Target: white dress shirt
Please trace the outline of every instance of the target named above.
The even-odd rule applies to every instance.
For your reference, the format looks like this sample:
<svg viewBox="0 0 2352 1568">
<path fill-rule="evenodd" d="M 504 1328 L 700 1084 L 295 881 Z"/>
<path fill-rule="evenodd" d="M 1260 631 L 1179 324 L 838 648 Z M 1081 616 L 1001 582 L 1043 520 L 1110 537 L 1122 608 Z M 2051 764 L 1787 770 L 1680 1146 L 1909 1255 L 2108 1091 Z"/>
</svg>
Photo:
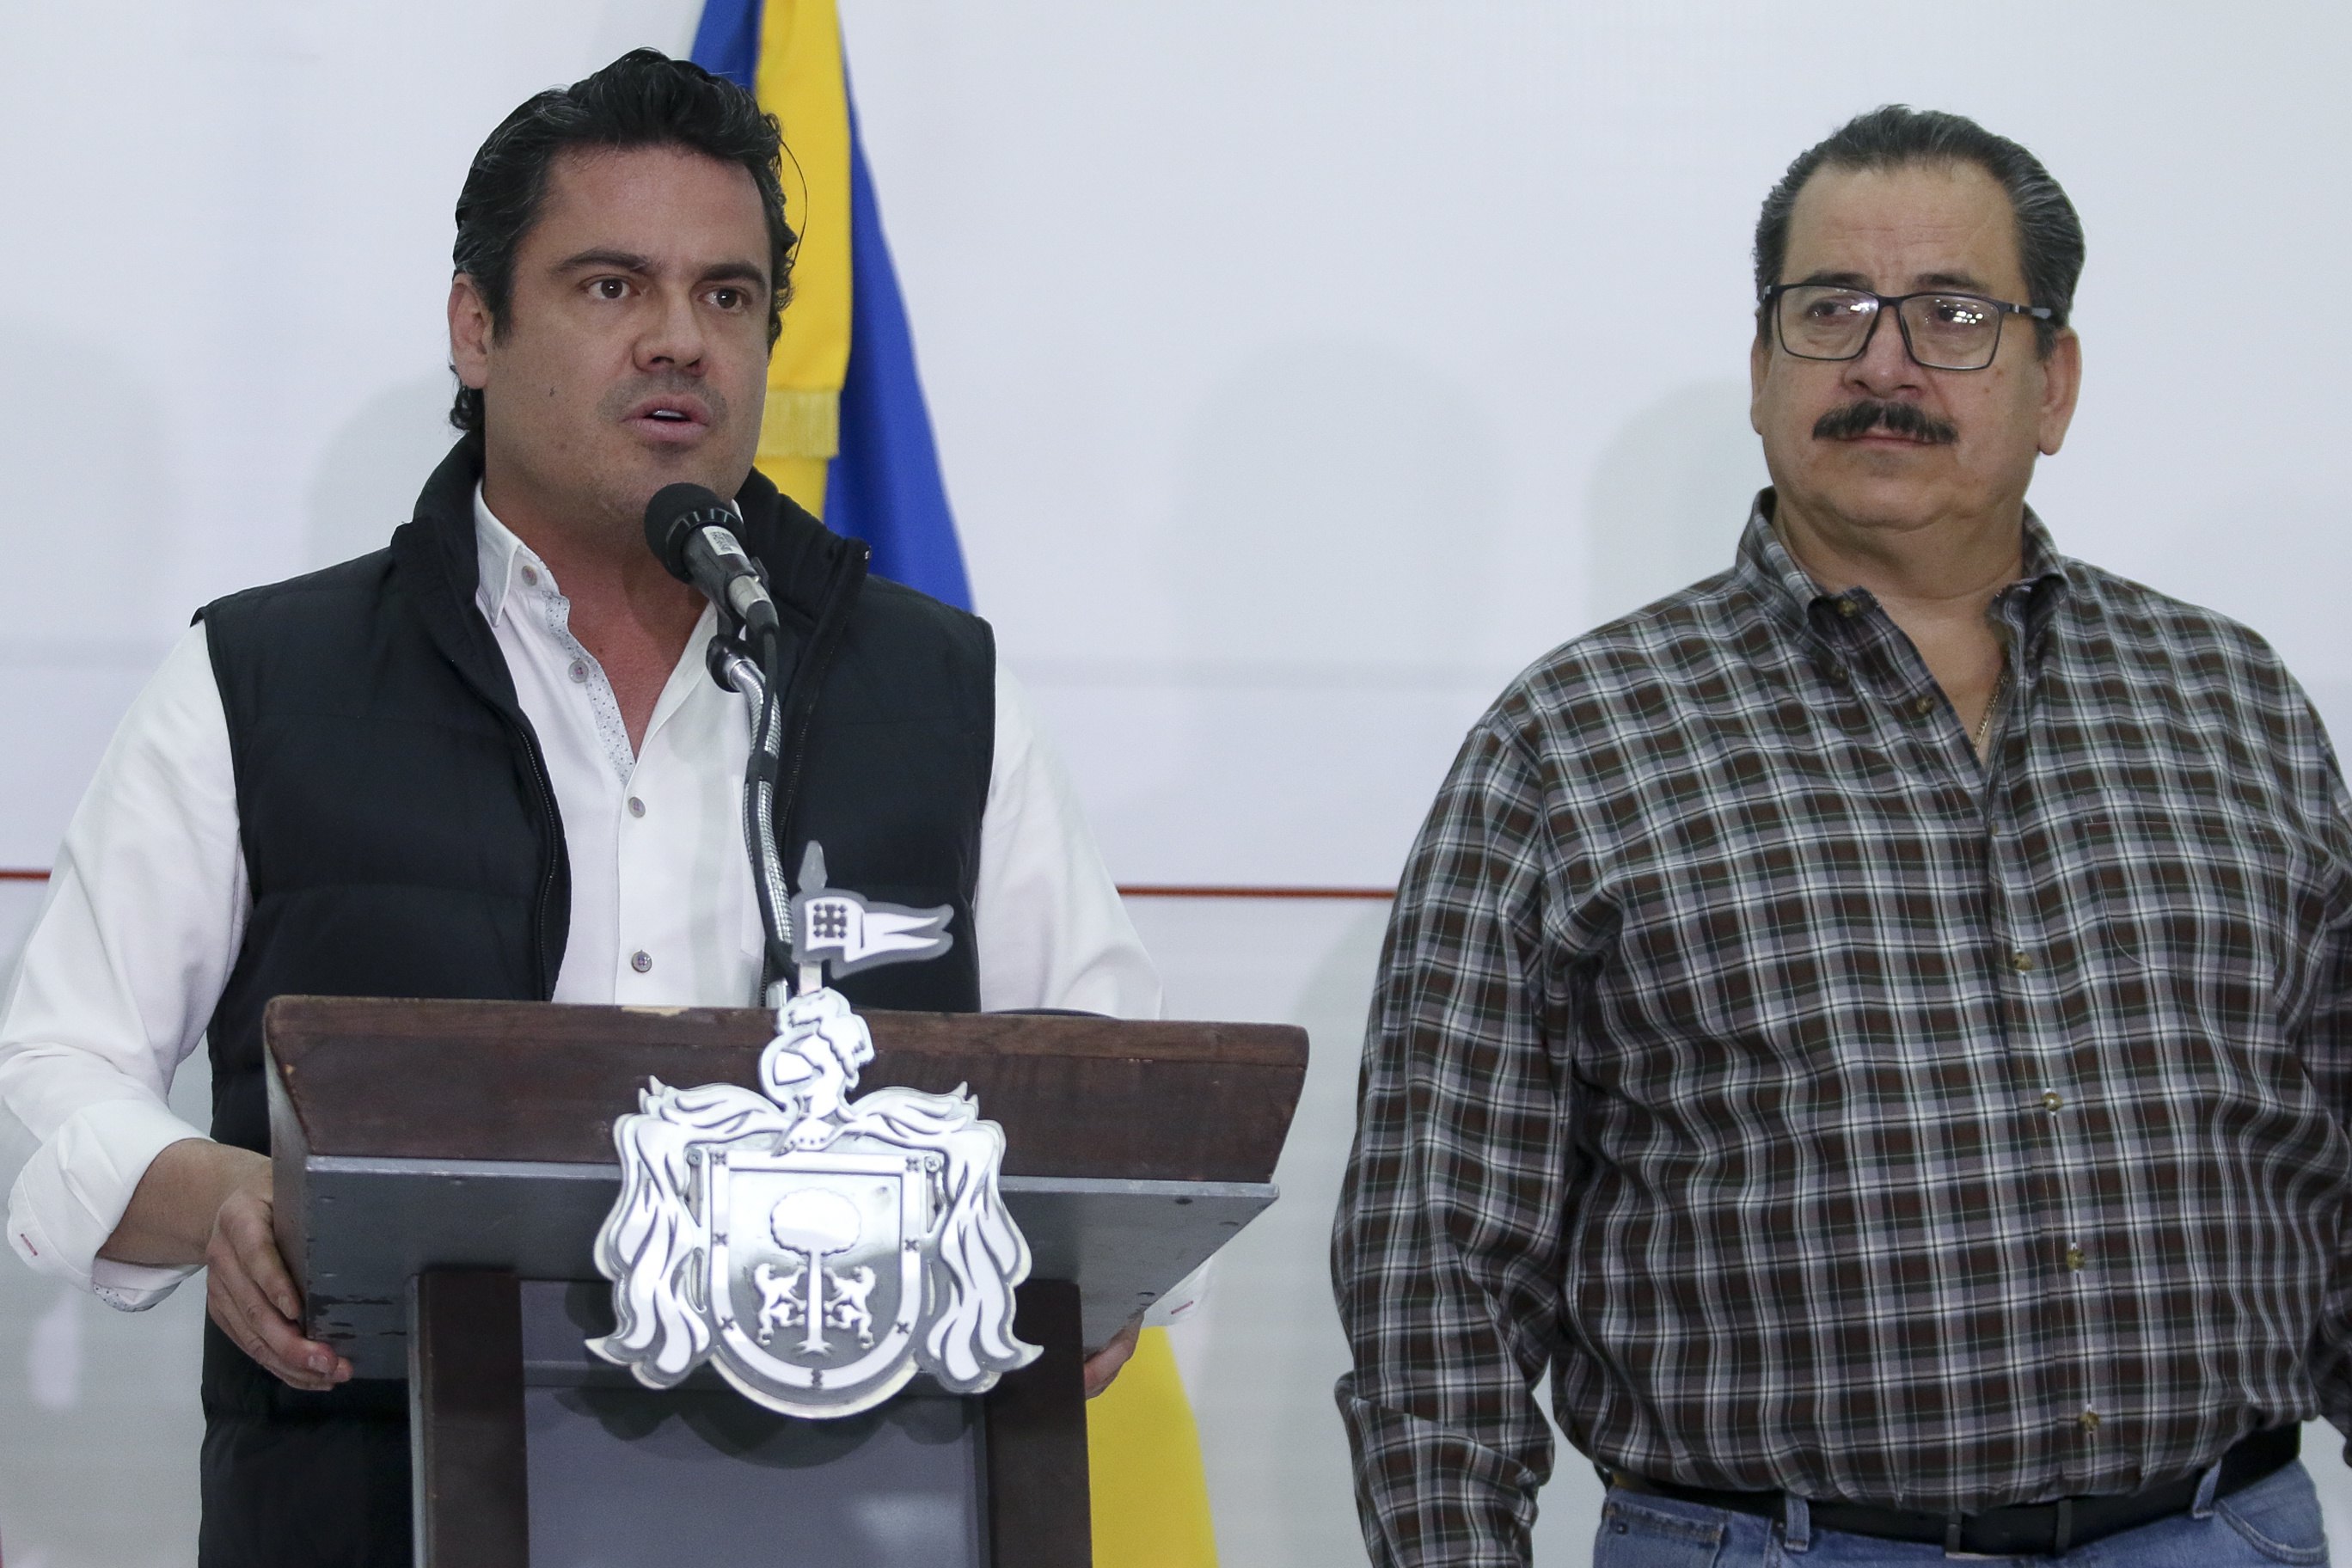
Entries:
<svg viewBox="0 0 2352 1568">
<path fill-rule="evenodd" d="M 203 1134 L 171 1113 L 164 1097 L 175 1069 L 199 1045 L 240 946 L 250 906 L 226 718 L 200 624 L 181 639 L 124 718 L 68 830 L 0 1019 L 0 1138 L 26 1157 L 8 1194 L 6 1238 L 29 1265 L 132 1310 L 159 1301 L 193 1269 L 136 1267 L 97 1258 L 151 1161 L 169 1144 Z M 558 1003 L 751 1005 L 761 967 L 760 922 L 740 829 L 740 788 L 751 742 L 742 700 L 709 679 L 703 655 L 717 617 L 706 608 L 633 753 L 609 680 L 568 629 L 568 605 L 547 565 L 487 510 L 476 491 L 479 611 L 493 628 L 524 712 L 538 735 L 564 827 L 572 889 L 569 935 L 553 996 Z M 1070 1007 L 1125 1017 L 1158 1016 L 1160 988 L 1080 815 L 1071 784 L 1003 667 L 996 671 L 994 745 L 974 907 L 982 1008 Z"/>
</svg>

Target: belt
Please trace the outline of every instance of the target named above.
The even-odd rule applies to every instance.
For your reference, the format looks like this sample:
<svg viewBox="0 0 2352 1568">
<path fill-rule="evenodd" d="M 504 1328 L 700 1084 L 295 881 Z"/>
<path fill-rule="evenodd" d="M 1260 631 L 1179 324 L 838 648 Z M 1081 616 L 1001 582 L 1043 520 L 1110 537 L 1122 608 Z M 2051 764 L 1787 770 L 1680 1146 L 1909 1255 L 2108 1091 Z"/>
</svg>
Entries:
<svg viewBox="0 0 2352 1568">
<path fill-rule="evenodd" d="M 2047 1503 L 1995 1508 L 1971 1514 L 1923 1511 L 1833 1500 L 1810 1501 L 1807 1510 L 1812 1527 L 1874 1537 L 1939 1544 L 1948 1552 L 2002 1557 L 2062 1554 L 2077 1546 L 2188 1510 L 2195 1502 L 2199 1476 L 2127 1494 L 2068 1498 Z M 2298 1458 L 2300 1428 L 2293 1426 L 2254 1432 L 2233 1445 L 2222 1458 L 2216 1496 L 2226 1496 L 2275 1473 Z M 1603 1477 L 1622 1489 L 1773 1519 L 1783 1518 L 1786 1503 L 1783 1492 L 1716 1491 L 1614 1470 Z"/>
</svg>

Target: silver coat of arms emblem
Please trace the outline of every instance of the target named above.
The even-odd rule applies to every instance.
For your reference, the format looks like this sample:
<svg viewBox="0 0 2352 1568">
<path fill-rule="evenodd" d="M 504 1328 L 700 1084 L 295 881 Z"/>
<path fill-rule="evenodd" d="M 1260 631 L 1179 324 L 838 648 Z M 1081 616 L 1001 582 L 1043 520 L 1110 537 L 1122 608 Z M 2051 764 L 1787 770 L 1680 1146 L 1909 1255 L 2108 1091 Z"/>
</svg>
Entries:
<svg viewBox="0 0 2352 1568">
<path fill-rule="evenodd" d="M 654 1081 L 640 1095 L 641 1110 L 615 1122 L 624 1191 L 596 1240 L 596 1266 L 614 1284 L 615 1330 L 589 1347 L 653 1387 L 674 1386 L 707 1359 L 747 1397 L 781 1413 L 807 1417 L 845 1416 L 887 1400 L 921 1370 L 955 1393 L 978 1394 L 1040 1353 L 1013 1334 L 1013 1289 L 1030 1271 L 1029 1247 L 1003 1207 L 998 1182 L 1004 1139 L 966 1092 L 940 1096 L 896 1087 L 849 1098 L 874 1049 L 866 1026 L 837 992 L 820 986 L 792 997 L 779 1009 L 779 1033 L 761 1058 L 761 1091 L 725 1084 L 679 1089 Z"/>
</svg>

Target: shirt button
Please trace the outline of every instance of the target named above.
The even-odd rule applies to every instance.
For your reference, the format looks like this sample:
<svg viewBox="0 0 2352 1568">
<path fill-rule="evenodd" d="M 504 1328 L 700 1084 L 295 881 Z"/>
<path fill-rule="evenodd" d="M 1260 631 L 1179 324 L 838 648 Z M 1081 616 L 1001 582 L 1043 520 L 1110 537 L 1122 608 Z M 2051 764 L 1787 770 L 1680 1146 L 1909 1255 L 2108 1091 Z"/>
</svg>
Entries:
<svg viewBox="0 0 2352 1568">
<path fill-rule="evenodd" d="M 2085 1265 L 2085 1255 L 2081 1246 L 2068 1246 L 2064 1256 L 2066 1267 L 2071 1271 L 2080 1271 Z"/>
<path fill-rule="evenodd" d="M 527 585 L 536 586 L 539 583 L 540 577 L 536 568 L 529 565 L 524 565 L 520 571 L 520 576 Z"/>
<path fill-rule="evenodd" d="M 2055 1090 L 2044 1091 L 2042 1099 L 2046 1110 L 2054 1112 L 2061 1109 L 2063 1102 L 2062 1097 Z"/>
<path fill-rule="evenodd" d="M 2023 973 L 2032 972 L 2035 967 L 2035 962 L 2030 954 L 2021 950 L 2011 953 L 2010 960 L 2011 967 L 2017 973 Z"/>
<path fill-rule="evenodd" d="M 630 961 L 632 968 L 639 973 L 648 973 L 654 962 L 648 952 L 639 950 L 633 954 Z"/>
<path fill-rule="evenodd" d="M 1859 613 L 1859 605 L 1851 598 L 1841 597 L 1835 601 L 1839 614 L 1850 618 Z"/>
<path fill-rule="evenodd" d="M 568 672 L 572 681 L 584 683 L 588 677 L 588 668 L 584 660 L 574 660 L 570 664 Z"/>
<path fill-rule="evenodd" d="M 643 817 L 646 814 L 646 805 L 641 798 L 633 796 L 627 800 L 627 810 L 633 817 Z"/>
<path fill-rule="evenodd" d="M 1915 700 L 1913 707 L 1916 715 L 1926 716 L 1933 710 L 1934 703 L 1931 698 L 1923 695 Z"/>
<path fill-rule="evenodd" d="M 2085 1432 L 2095 1432 L 2100 1426 L 2101 1417 L 2095 1409 L 2086 1408 L 2077 1416 L 2077 1424 Z"/>
</svg>

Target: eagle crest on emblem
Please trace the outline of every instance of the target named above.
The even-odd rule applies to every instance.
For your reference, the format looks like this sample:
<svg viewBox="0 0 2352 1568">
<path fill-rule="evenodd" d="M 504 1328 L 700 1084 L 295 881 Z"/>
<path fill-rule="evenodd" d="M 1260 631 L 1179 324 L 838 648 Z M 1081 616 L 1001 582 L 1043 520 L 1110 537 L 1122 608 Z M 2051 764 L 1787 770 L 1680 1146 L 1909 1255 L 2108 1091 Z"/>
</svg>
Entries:
<svg viewBox="0 0 2352 1568">
<path fill-rule="evenodd" d="M 1004 1138 L 964 1089 L 946 1096 L 892 1087 L 850 1099 L 874 1048 L 866 1026 L 836 991 L 821 987 L 792 996 L 778 1011 L 779 1032 L 761 1057 L 761 1090 L 726 1084 L 676 1089 L 654 1079 L 614 1130 L 623 1171 L 622 1194 L 596 1238 L 595 1263 L 614 1286 L 615 1330 L 588 1346 L 653 1388 L 674 1386 L 707 1360 L 750 1399 L 784 1414 L 816 1417 L 847 1415 L 887 1400 L 920 1370 L 956 1394 L 980 1394 L 1040 1352 L 1013 1335 L 1013 1291 L 1031 1268 L 1029 1247 L 1004 1208 L 998 1184 Z"/>
</svg>

